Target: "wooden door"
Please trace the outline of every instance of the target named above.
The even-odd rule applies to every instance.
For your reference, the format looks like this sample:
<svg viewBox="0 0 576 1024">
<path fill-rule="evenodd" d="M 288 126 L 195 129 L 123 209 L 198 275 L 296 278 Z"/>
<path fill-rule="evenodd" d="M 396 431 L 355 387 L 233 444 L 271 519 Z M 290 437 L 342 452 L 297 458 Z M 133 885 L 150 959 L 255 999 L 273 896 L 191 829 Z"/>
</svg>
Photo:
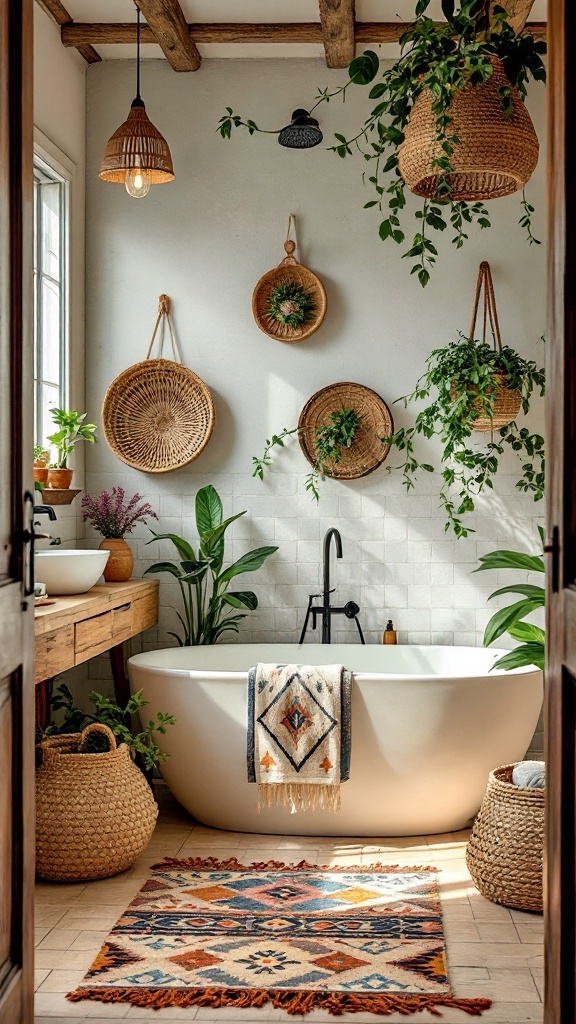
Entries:
<svg viewBox="0 0 576 1024">
<path fill-rule="evenodd" d="M 546 973 L 545 1024 L 573 1024 L 576 1020 L 576 535 L 576 124 L 573 103 L 576 75 L 574 44 L 576 37 L 576 3 L 572 0 L 549 0 L 548 171 L 549 254 L 547 442 L 548 457 L 547 538 L 547 620 L 548 640 L 546 686 L 547 831 L 545 877 L 545 953 Z"/>
<path fill-rule="evenodd" d="M 32 0 L 0 0 L 0 1024 L 31 1024 L 33 1017 L 34 744 L 33 655 L 33 598 L 25 597 L 32 571 L 30 546 L 26 532 L 32 529 L 33 490 L 25 496 L 30 484 L 32 441 L 32 340 L 31 336 L 32 232 Z"/>
</svg>

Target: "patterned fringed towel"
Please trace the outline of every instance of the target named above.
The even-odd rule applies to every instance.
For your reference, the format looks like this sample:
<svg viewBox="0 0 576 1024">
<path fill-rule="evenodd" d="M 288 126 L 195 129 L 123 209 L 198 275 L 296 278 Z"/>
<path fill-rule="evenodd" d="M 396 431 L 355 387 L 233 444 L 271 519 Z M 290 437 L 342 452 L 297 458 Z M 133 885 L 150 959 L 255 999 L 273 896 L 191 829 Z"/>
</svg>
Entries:
<svg viewBox="0 0 576 1024">
<path fill-rule="evenodd" d="M 349 779 L 350 759 L 350 709 L 352 676 L 339 665 L 320 666 L 260 664 L 249 671 L 248 692 L 248 744 L 247 755 L 248 781 L 258 783 L 258 809 L 280 805 L 292 811 L 315 810 L 339 811 L 340 806 L 340 783 Z"/>
</svg>

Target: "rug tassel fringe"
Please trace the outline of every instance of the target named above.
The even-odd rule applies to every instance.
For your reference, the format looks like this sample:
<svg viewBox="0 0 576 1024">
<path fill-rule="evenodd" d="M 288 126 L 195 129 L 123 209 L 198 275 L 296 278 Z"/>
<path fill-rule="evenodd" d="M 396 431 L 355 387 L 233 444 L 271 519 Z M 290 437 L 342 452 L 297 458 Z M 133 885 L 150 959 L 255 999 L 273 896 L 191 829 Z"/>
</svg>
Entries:
<svg viewBox="0 0 576 1024">
<path fill-rule="evenodd" d="M 442 1017 L 441 1007 L 457 1009 L 471 1016 L 479 1016 L 492 1005 L 491 1000 L 479 998 L 466 999 L 449 996 L 420 995 L 408 996 L 381 994 L 366 994 L 311 992 L 294 992 L 262 989 L 244 990 L 227 990 L 215 989 L 197 990 L 114 988 L 83 988 L 67 994 L 67 999 L 73 1002 L 92 1000 L 108 1003 L 128 1003 L 137 1007 L 157 1009 L 171 1006 L 232 1007 L 237 1008 L 262 1007 L 269 1002 L 276 1008 L 281 1009 L 291 1015 L 304 1015 L 316 1008 L 324 1009 L 331 1015 L 338 1016 L 344 1013 L 364 1012 L 385 1016 L 396 1012 L 407 1016 L 425 1010 L 435 1016 Z"/>
<path fill-rule="evenodd" d="M 265 808 L 280 806 L 288 810 L 293 814 L 299 811 L 317 811 L 321 810 L 335 813 L 340 810 L 340 785 L 327 785 L 288 783 L 267 783 L 258 785 L 258 812 Z"/>
</svg>

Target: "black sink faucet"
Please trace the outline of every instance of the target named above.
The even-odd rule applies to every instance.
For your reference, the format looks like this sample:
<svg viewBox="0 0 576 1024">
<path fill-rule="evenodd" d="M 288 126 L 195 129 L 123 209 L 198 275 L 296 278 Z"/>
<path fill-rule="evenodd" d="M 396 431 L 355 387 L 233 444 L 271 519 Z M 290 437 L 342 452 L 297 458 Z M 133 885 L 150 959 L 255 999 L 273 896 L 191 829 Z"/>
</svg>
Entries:
<svg viewBox="0 0 576 1024">
<path fill-rule="evenodd" d="M 56 521 L 57 517 L 54 508 L 50 505 L 38 505 L 33 508 L 34 515 L 41 514 L 47 514 L 51 521 Z"/>
<path fill-rule="evenodd" d="M 337 559 L 342 558 L 342 542 L 340 532 L 335 528 L 330 528 L 325 535 L 323 545 L 323 591 L 321 595 L 310 595 L 305 619 L 299 642 L 301 645 L 304 641 L 310 617 L 312 614 L 312 629 L 316 628 L 318 615 L 322 616 L 322 644 L 331 644 L 331 621 L 333 615 L 342 614 L 351 619 L 355 620 L 361 642 L 365 643 L 363 634 L 358 617 L 360 610 L 359 606 L 351 600 L 341 607 L 332 607 L 330 603 L 330 595 L 333 591 L 330 586 L 330 558 L 332 542 L 334 539 Z M 317 605 L 312 604 L 317 597 L 322 597 L 322 605 Z"/>
</svg>

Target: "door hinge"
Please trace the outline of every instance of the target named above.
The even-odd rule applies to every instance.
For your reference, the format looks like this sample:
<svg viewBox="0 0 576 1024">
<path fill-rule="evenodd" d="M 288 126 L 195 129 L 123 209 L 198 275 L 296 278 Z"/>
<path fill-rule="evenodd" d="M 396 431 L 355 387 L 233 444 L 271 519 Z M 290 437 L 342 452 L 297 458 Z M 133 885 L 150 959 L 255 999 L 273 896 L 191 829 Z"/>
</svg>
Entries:
<svg viewBox="0 0 576 1024">
<path fill-rule="evenodd" d="M 559 566 L 560 554 L 559 531 L 558 526 L 554 526 L 552 530 L 551 542 L 544 545 L 544 552 L 551 555 L 551 589 L 553 593 L 557 593 L 559 589 Z"/>
</svg>

